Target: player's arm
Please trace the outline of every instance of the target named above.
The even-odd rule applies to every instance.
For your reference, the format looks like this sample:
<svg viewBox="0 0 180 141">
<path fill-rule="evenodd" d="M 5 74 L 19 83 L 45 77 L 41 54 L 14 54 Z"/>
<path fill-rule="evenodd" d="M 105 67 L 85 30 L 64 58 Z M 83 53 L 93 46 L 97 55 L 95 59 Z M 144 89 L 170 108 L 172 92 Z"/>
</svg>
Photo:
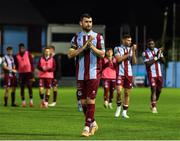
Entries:
<svg viewBox="0 0 180 141">
<path fill-rule="evenodd" d="M 157 55 L 158 53 L 157 57 L 158 55 L 158 61 L 159 61 L 164 64 L 165 62 L 165 58 L 163 54 L 163 52 L 164 48 L 159 48 Z"/>
<path fill-rule="evenodd" d="M 9 68 L 7 64 L 4 60 L 3 58 L 3 65 L 2 65 L 4 70 L 9 71 L 7 72 L 12 72 L 16 73 L 17 72 L 16 69 L 12 68 L 14 69 Z"/>
<path fill-rule="evenodd" d="M 91 36 L 90 39 L 88 39 L 86 43 L 80 48 L 79 48 L 75 45 L 72 46 L 69 50 L 67 55 L 69 59 L 73 58 L 77 56 L 84 51 L 87 47 L 89 42 L 91 42 L 93 38 Z"/>
<path fill-rule="evenodd" d="M 121 56 L 122 55 L 117 54 L 116 56 L 115 54 L 115 57 L 118 63 L 123 61 L 127 59 L 129 59 L 127 58 L 131 55 L 130 54 L 126 54 Z"/>
<path fill-rule="evenodd" d="M 40 57 L 38 62 L 37 69 L 40 71 L 44 72 L 44 70 L 41 64 L 41 57 Z"/>
<path fill-rule="evenodd" d="M 154 59 L 148 59 L 150 58 L 147 59 L 145 54 L 147 53 L 143 52 L 142 55 L 144 62 L 144 64 L 148 67 L 149 67 L 157 61 L 159 59 L 156 57 L 152 58 Z"/>
<path fill-rule="evenodd" d="M 89 43 L 89 46 L 95 54 L 101 58 L 103 58 L 105 56 L 105 52 L 104 51 L 97 48 L 91 43 Z"/>
<path fill-rule="evenodd" d="M 82 48 L 76 48 L 78 47 L 74 46 L 70 48 L 67 55 L 69 59 L 73 58 L 80 54 L 80 53 L 84 51 L 85 48 L 81 47 Z"/>
<path fill-rule="evenodd" d="M 50 68 L 46 70 L 49 72 L 54 72 L 56 68 L 56 64 L 54 58 L 53 59 L 53 66 Z"/>
<path fill-rule="evenodd" d="M 124 55 L 121 55 L 123 56 L 117 55 L 115 56 L 118 62 L 121 62 L 129 58 L 130 55 L 128 54 Z"/>
<path fill-rule="evenodd" d="M 88 45 L 90 48 L 98 57 L 103 58 L 104 58 L 105 54 L 104 40 L 102 35 L 99 34 L 98 37 L 99 35 L 99 40 L 96 41 L 100 43 L 100 45 L 97 49 L 96 45 L 95 47 L 91 41 L 88 43 Z M 91 38 L 93 38 L 92 35 Z"/>
<path fill-rule="evenodd" d="M 16 68 L 17 70 L 18 68 L 18 62 L 17 55 L 14 56 L 14 61 Z"/>
<path fill-rule="evenodd" d="M 157 58 L 156 56 L 155 58 L 149 61 L 145 62 L 146 66 L 149 67 L 157 61 L 156 57 Z"/>
<path fill-rule="evenodd" d="M 136 44 L 133 44 L 132 49 L 132 64 L 136 64 L 137 62 L 136 52 L 137 46 Z"/>
<path fill-rule="evenodd" d="M 164 56 L 162 57 L 160 57 L 159 60 L 161 63 L 165 64 L 166 61 Z"/>
<path fill-rule="evenodd" d="M 31 70 L 33 73 L 34 69 L 33 57 L 29 52 L 29 58 L 31 66 Z"/>
</svg>

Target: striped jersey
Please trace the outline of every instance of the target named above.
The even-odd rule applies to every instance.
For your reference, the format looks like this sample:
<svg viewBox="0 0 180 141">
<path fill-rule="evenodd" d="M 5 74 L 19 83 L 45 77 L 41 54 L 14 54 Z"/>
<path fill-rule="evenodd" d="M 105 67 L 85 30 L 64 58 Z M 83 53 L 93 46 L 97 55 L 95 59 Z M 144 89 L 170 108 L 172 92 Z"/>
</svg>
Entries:
<svg viewBox="0 0 180 141">
<path fill-rule="evenodd" d="M 102 66 L 102 62 L 101 58 L 96 55 L 93 51 L 93 50 L 88 47 L 87 48 L 86 50 L 85 50 L 80 54 L 76 57 L 76 74 L 77 80 L 84 80 L 99 79 L 101 76 Z M 83 47 L 83 46 L 90 37 L 91 35 L 94 39 L 93 38 L 92 43 L 96 48 L 104 51 L 105 53 L 104 41 L 103 36 L 99 34 L 91 30 L 91 31 L 87 33 L 82 31 L 80 32 L 72 38 L 71 45 L 71 47 L 75 49 Z"/>
<path fill-rule="evenodd" d="M 130 76 L 134 75 L 132 73 L 132 66 L 131 62 L 132 58 L 132 51 L 130 47 L 127 47 L 123 45 L 119 46 L 118 46 L 114 48 L 114 52 L 115 56 L 121 56 L 125 55 L 129 53 L 130 54 L 128 59 L 127 57 L 127 59 L 123 61 L 118 63 L 117 71 L 117 75 L 120 76 Z"/>
<path fill-rule="evenodd" d="M 162 76 L 161 67 L 160 63 L 157 61 L 153 63 L 150 67 L 146 66 L 146 70 L 149 77 L 155 77 Z M 156 56 L 158 57 L 158 49 L 156 48 L 155 47 L 153 51 L 151 51 L 148 47 L 142 54 L 144 63 L 154 59 L 155 55 Z M 159 54 L 161 55 L 160 57 L 163 57 L 163 54 Z"/>
<path fill-rule="evenodd" d="M 5 55 L 2 59 L 2 64 L 5 65 L 10 69 L 14 69 L 15 67 L 14 57 L 11 55 Z M 15 74 L 11 72 L 4 69 L 4 73 L 8 73 L 10 75 L 8 76 L 12 76 Z"/>
</svg>

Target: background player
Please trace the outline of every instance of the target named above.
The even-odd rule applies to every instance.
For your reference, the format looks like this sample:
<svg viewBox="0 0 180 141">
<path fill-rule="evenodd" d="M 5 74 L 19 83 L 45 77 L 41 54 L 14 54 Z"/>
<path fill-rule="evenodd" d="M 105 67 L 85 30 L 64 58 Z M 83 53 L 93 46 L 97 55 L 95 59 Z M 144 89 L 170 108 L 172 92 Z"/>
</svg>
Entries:
<svg viewBox="0 0 180 141">
<path fill-rule="evenodd" d="M 131 48 L 132 40 L 132 39 L 130 35 L 126 34 L 122 36 L 122 44 L 114 49 L 116 59 L 117 59 L 119 66 L 118 64 L 117 71 L 117 84 L 116 82 L 117 88 L 117 108 L 115 113 L 115 117 L 119 117 L 121 110 L 122 99 L 121 98 L 122 89 L 124 88 L 124 93 L 123 108 L 122 117 L 125 118 L 129 118 L 129 115 L 128 117 L 127 112 L 129 104 L 129 97 L 130 91 L 132 87 L 133 76 L 132 71 L 132 64 L 136 64 L 137 60 L 136 55 L 136 50 L 137 46 L 134 44 Z"/>
<path fill-rule="evenodd" d="M 30 102 L 29 101 L 29 106 L 32 107 L 33 107 L 33 96 L 32 85 L 35 80 L 34 81 L 34 76 L 33 72 L 34 74 L 33 58 L 31 54 L 26 50 L 24 45 L 25 44 L 21 43 L 19 45 L 19 52 L 16 56 L 16 64 L 19 75 L 20 92 L 21 94 L 22 103 L 22 107 L 26 107 L 25 94 L 25 85 L 26 85 L 28 89 Z"/>
<path fill-rule="evenodd" d="M 17 72 L 14 59 L 13 53 L 13 49 L 10 45 L 6 50 L 7 50 L 7 54 L 2 58 L 2 66 L 4 73 L 4 87 L 5 91 L 4 96 L 4 106 L 7 106 L 8 104 L 8 97 L 10 89 L 11 89 L 11 106 L 19 106 L 15 104 L 15 93 L 17 85 L 17 81 L 16 74 Z"/>
<path fill-rule="evenodd" d="M 55 68 L 55 62 L 52 56 L 51 57 L 51 52 L 49 47 L 46 47 L 44 50 L 43 55 L 44 56 L 40 57 L 38 65 L 38 70 L 39 70 L 38 74 L 39 80 L 39 93 L 41 100 L 41 107 L 43 108 L 47 108 L 48 106 L 48 102 L 50 94 L 50 90 L 52 83 L 52 82 L 54 75 L 53 73 Z M 45 94 L 45 99 L 44 96 L 44 88 L 46 89 Z"/>
<path fill-rule="evenodd" d="M 147 76 L 148 74 L 149 83 L 151 87 L 151 107 L 152 113 L 158 113 L 156 104 L 159 99 L 161 91 L 163 84 L 163 79 L 162 74 L 161 67 L 160 63 L 165 63 L 165 59 L 163 55 L 162 48 L 157 49 L 155 46 L 155 41 L 153 39 L 149 39 L 147 42 L 147 49 L 143 52 L 142 57 L 143 55 L 144 62 L 146 66 Z"/>
<path fill-rule="evenodd" d="M 110 107 L 108 108 L 112 109 L 112 104 L 113 94 L 116 87 L 116 69 L 117 63 L 116 59 L 113 55 L 113 51 L 112 48 L 108 48 L 107 47 L 106 52 L 105 58 L 103 58 L 102 66 L 103 70 L 102 72 L 102 76 L 104 91 L 104 107 L 106 108 Z"/>
<path fill-rule="evenodd" d="M 54 59 L 56 67 L 55 66 L 54 73 L 54 77 L 52 81 L 53 96 L 53 101 L 50 105 L 49 103 L 48 106 L 52 107 L 56 105 L 57 98 L 58 92 L 58 87 L 59 81 L 61 77 L 61 58 L 60 54 L 55 54 L 55 47 L 53 46 L 49 46 L 50 48 L 51 54 Z"/>
</svg>

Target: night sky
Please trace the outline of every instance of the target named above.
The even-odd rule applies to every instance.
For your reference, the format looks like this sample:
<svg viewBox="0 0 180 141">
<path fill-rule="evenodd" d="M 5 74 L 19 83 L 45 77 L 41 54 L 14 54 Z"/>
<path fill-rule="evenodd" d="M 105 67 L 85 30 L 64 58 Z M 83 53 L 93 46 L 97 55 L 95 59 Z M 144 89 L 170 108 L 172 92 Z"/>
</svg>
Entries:
<svg viewBox="0 0 180 141">
<path fill-rule="evenodd" d="M 107 38 L 110 42 L 114 42 L 116 45 L 119 41 L 119 29 L 121 24 L 127 24 L 131 26 L 133 30 L 135 26 L 139 25 L 139 31 L 142 32 L 143 25 L 146 25 L 147 29 L 147 37 L 160 38 L 162 31 L 163 26 L 164 10 L 166 6 L 169 6 L 169 19 L 168 25 L 169 33 L 171 33 L 172 15 L 172 6 L 173 2 L 179 3 L 179 1 L 171 0 L 127 0 L 116 2 L 119 0 L 108 0 L 104 1 L 92 0 L 86 1 L 88 0 L 81 1 L 73 0 L 75 1 L 65 0 L 48 0 L 44 1 L 40 0 L 29 0 L 38 10 L 49 23 L 71 23 L 76 24 L 79 22 L 79 18 L 82 13 L 89 13 L 92 15 L 94 24 L 106 24 L 106 32 Z"/>
</svg>

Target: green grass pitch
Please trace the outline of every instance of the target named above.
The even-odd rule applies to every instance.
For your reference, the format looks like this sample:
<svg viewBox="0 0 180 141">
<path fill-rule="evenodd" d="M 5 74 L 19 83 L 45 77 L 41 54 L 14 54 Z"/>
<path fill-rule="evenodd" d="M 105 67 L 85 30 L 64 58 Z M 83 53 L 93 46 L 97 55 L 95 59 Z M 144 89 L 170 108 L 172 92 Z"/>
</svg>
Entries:
<svg viewBox="0 0 180 141">
<path fill-rule="evenodd" d="M 84 118 L 83 113 L 77 111 L 76 96 L 75 94 L 76 90 L 75 88 L 59 88 L 58 102 L 56 107 L 45 109 L 40 109 L 40 102 L 39 98 L 38 89 L 33 88 L 34 96 L 34 101 L 35 105 L 34 108 L 29 108 L 29 106 L 25 108 L 20 107 L 16 108 L 10 106 L 6 107 L 3 106 L 3 89 L 0 89 L 0 139 L 3 140 L 15 139 L 18 140 L 53 140 L 69 140 L 73 139 L 78 140 L 84 139 L 93 140 L 155 140 L 180 140 L 180 89 L 166 88 L 163 89 L 160 99 L 158 103 L 158 114 L 152 114 L 150 110 L 150 88 L 136 88 L 132 89 L 130 97 L 130 104 L 128 113 L 131 119 L 114 118 L 115 107 L 115 99 L 116 93 L 114 96 L 113 106 L 114 108 L 113 110 L 103 108 L 103 89 L 99 88 L 97 97 L 96 102 L 96 110 L 95 114 L 96 120 L 99 126 L 99 129 L 94 136 L 91 136 L 87 138 L 80 136 L 84 123 Z M 17 95 L 17 103 L 20 104 L 21 102 L 19 96 L 19 88 L 16 93 Z M 28 95 L 26 89 L 26 99 L 28 103 Z"/>
</svg>

